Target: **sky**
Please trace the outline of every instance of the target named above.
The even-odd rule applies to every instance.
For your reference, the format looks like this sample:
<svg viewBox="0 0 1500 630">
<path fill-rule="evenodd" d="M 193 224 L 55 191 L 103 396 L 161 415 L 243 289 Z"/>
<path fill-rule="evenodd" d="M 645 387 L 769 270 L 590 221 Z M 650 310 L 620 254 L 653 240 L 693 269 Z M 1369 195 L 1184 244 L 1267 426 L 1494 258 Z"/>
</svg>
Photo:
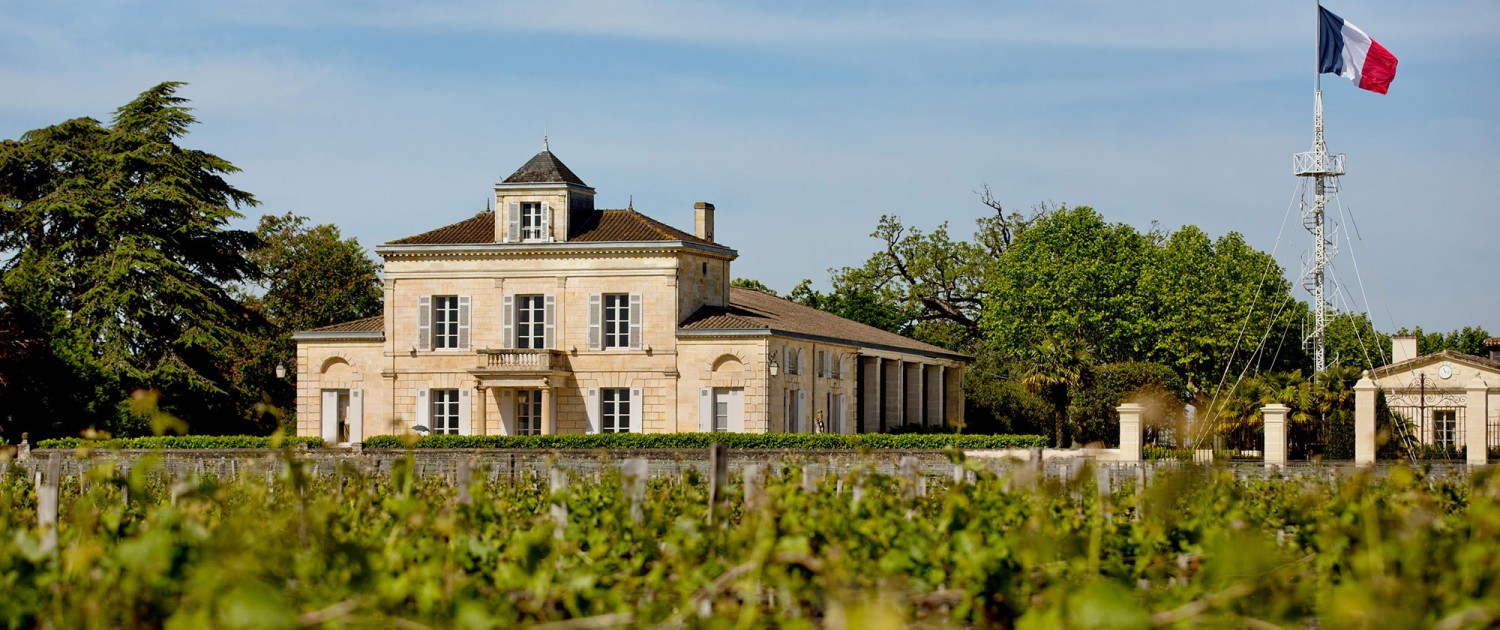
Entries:
<svg viewBox="0 0 1500 630">
<path fill-rule="evenodd" d="M 1214 236 L 1238 231 L 1256 248 L 1273 252 L 1294 281 L 1312 245 L 1297 216 L 1290 154 L 1311 149 L 1316 5 L 1303 1 L 1228 2 L 1057 0 L 954 2 L 559 0 L 550 2 L 266 0 L 254 3 L 171 0 L 0 1 L 0 139 L 84 115 L 108 121 L 113 111 L 156 83 L 180 80 L 200 123 L 181 144 L 217 154 L 242 169 L 231 181 L 261 201 L 238 227 L 251 227 L 258 215 L 292 212 L 339 227 L 368 247 L 456 222 L 482 210 L 495 185 L 540 150 L 545 133 L 552 151 L 596 191 L 599 208 L 627 206 L 691 232 L 694 201 L 717 205 L 716 238 L 740 252 L 732 273 L 786 292 L 805 277 L 827 289 L 830 269 L 862 264 L 881 244 L 868 236 L 884 214 L 927 232 L 943 223 L 962 236 L 989 212 L 976 193 L 987 184 L 1005 208 L 1026 211 L 1040 204 L 1086 206 L 1142 230 L 1195 224 Z M 1401 59 L 1390 93 L 1382 97 L 1329 74 L 1323 80 L 1328 146 L 1349 156 L 1334 219 L 1348 238 L 1333 261 L 1338 309 L 1368 311 L 1378 329 L 1450 330 L 1474 324 L 1500 335 L 1500 205 L 1488 189 L 1500 175 L 1500 4 L 1490 0 L 1344 0 L 1326 7 L 1362 29 Z"/>
</svg>

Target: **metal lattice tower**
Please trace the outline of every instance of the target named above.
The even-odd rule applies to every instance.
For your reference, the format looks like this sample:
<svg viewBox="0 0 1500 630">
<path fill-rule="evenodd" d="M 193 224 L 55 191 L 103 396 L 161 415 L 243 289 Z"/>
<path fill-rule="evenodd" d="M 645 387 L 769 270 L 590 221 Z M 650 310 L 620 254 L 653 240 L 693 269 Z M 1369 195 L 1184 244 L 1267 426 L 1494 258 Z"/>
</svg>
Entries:
<svg viewBox="0 0 1500 630">
<path fill-rule="evenodd" d="M 1313 179 L 1311 204 L 1304 188 L 1301 205 L 1303 225 L 1313 235 L 1314 245 L 1313 257 L 1308 269 L 1303 272 L 1303 284 L 1313 295 L 1314 326 L 1311 332 L 1303 342 L 1313 352 L 1315 375 L 1325 370 L 1325 336 L 1328 312 L 1328 302 L 1325 290 L 1325 269 L 1328 261 L 1336 252 L 1334 243 L 1327 230 L 1325 207 L 1329 194 L 1337 192 L 1337 178 L 1345 173 L 1345 156 L 1341 154 L 1328 155 L 1324 140 L 1321 89 L 1315 90 L 1314 139 L 1312 151 L 1293 154 L 1294 175 Z"/>
</svg>

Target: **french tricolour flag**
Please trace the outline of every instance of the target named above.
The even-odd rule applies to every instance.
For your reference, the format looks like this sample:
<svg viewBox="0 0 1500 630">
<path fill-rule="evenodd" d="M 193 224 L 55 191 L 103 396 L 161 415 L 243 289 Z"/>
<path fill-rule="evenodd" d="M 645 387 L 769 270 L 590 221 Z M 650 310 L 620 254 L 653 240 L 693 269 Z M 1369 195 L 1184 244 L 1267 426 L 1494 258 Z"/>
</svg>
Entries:
<svg viewBox="0 0 1500 630">
<path fill-rule="evenodd" d="M 1320 63 L 1319 73 L 1331 73 L 1350 78 L 1359 88 L 1385 94 L 1396 73 L 1397 58 L 1358 28 L 1327 10 L 1319 6 L 1321 25 L 1319 33 Z"/>
</svg>

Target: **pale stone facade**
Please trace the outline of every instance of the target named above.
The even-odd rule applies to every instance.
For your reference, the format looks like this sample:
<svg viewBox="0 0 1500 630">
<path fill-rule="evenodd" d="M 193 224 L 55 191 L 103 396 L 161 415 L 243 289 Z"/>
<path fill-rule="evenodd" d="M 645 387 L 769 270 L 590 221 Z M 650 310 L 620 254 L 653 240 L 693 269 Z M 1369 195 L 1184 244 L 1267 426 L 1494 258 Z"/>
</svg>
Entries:
<svg viewBox="0 0 1500 630">
<path fill-rule="evenodd" d="M 1414 442 L 1457 449 L 1471 465 L 1487 463 L 1487 449 L 1500 448 L 1500 363 L 1488 358 L 1447 351 L 1418 356 L 1415 337 L 1393 337 L 1394 363 L 1369 371 L 1356 387 L 1356 463 L 1373 463 L 1375 454 L 1375 391 L 1384 391 L 1388 408 L 1411 423 Z"/>
<path fill-rule="evenodd" d="M 883 431 L 905 424 L 945 425 L 962 422 L 964 356 L 826 314 L 769 295 L 730 287 L 730 264 L 739 254 L 714 240 L 712 204 L 695 207 L 695 234 L 679 231 L 632 210 L 595 210 L 592 190 L 545 149 L 495 189 L 495 211 L 376 248 L 385 261 L 385 314 L 375 318 L 298 333 L 298 434 L 354 443 L 370 435 L 406 433 L 419 426 L 441 433 L 514 435 L 536 433 L 738 431 Z"/>
</svg>

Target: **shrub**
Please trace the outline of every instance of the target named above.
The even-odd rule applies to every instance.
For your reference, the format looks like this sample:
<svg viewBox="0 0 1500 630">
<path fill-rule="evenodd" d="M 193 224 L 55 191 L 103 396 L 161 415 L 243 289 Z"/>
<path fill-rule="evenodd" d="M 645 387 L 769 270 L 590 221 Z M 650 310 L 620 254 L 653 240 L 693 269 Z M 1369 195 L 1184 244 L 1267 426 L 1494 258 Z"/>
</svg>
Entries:
<svg viewBox="0 0 1500 630">
<path fill-rule="evenodd" d="M 272 438 L 264 436 L 230 435 L 213 436 L 203 435 L 168 436 L 120 438 L 98 441 L 79 438 L 60 438 L 43 440 L 37 443 L 36 449 L 72 449 L 87 445 L 97 448 L 116 449 L 259 449 L 270 448 Z M 287 437 L 281 442 L 282 446 L 306 445 L 313 448 L 322 448 L 325 444 L 321 437 Z"/>
<path fill-rule="evenodd" d="M 502 448 L 525 449 L 690 449 L 707 448 L 716 442 L 735 449 L 940 449 L 950 447 L 970 449 L 1017 448 L 1037 448 L 1046 446 L 1046 437 L 1030 435 L 883 434 L 817 434 L 783 433 L 765 434 L 705 433 L 640 434 L 621 433 L 518 436 L 481 436 L 429 435 L 415 441 L 415 448 Z M 408 438 L 400 436 L 374 436 L 365 441 L 366 448 L 393 449 L 407 447 Z"/>
</svg>

